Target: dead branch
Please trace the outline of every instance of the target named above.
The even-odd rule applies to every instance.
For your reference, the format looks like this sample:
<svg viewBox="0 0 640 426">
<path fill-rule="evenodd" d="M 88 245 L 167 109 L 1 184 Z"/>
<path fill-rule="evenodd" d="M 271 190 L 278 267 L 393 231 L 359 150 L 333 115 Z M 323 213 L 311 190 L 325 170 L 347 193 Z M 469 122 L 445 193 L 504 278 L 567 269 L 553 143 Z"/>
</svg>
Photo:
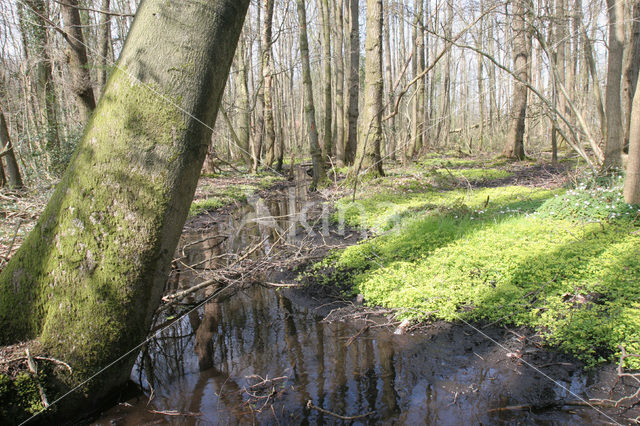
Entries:
<svg viewBox="0 0 640 426">
<path fill-rule="evenodd" d="M 361 329 L 354 335 L 349 338 L 345 344 L 345 347 L 347 347 L 356 339 L 370 329 L 370 325 L 367 325 Z"/>
<path fill-rule="evenodd" d="M 339 414 L 324 409 L 313 404 L 311 400 L 307 400 L 307 409 L 314 409 L 322 413 L 327 414 L 342 420 L 354 420 L 359 419 L 375 414 L 375 410 L 365 414 L 353 416 L 343 416 Z"/>
<path fill-rule="evenodd" d="M 593 400 L 586 401 L 580 400 L 554 400 L 535 404 L 515 405 L 495 408 L 487 410 L 490 413 L 496 412 L 517 411 L 521 411 L 525 410 L 529 411 L 536 410 L 542 410 L 566 406 L 600 407 L 613 408 L 616 406 L 605 401 Z"/>
<path fill-rule="evenodd" d="M 73 372 L 71 366 L 65 362 L 54 358 L 38 356 L 31 356 L 32 360 L 48 361 L 63 366 L 68 369 L 71 374 Z M 28 356 L 20 356 L 22 357 L 17 357 L 7 360 L 0 360 L 0 364 L 9 364 L 21 361 L 28 360 Z"/>
<path fill-rule="evenodd" d="M 202 416 L 203 414 L 199 412 L 180 412 L 176 410 L 148 410 L 149 413 L 162 415 L 173 416 L 182 416 L 195 417 Z"/>
<path fill-rule="evenodd" d="M 25 349 L 25 350 L 28 367 L 33 376 L 33 377 L 36 382 L 42 404 L 45 409 L 49 407 L 49 403 L 45 393 L 44 389 L 37 378 L 38 373 L 37 369 L 37 365 L 32 357 L 28 348 Z"/>
</svg>

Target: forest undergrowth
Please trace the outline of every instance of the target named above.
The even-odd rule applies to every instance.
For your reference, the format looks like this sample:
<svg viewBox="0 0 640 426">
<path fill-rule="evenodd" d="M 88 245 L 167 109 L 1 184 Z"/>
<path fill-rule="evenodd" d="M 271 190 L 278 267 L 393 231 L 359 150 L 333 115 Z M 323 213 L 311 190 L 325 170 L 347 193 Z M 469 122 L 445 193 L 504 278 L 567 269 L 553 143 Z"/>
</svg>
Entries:
<svg viewBox="0 0 640 426">
<path fill-rule="evenodd" d="M 334 220 L 375 233 L 375 237 L 331 254 L 307 272 L 307 281 L 341 288 L 349 296 L 362 295 L 366 305 L 396 309 L 398 318 L 417 322 L 434 320 L 467 321 L 481 324 L 527 326 L 539 333 L 547 345 L 571 354 L 583 361 L 588 368 L 618 359 L 623 346 L 628 353 L 640 353 L 640 206 L 623 203 L 621 176 L 597 177 L 588 175 L 569 161 L 556 167 L 541 163 L 510 164 L 503 161 L 445 158 L 432 158 L 407 168 L 391 169 L 387 176 L 362 183 L 354 202 L 351 195 L 338 200 Z M 625 358 L 625 368 L 640 368 L 639 358 Z"/>
</svg>

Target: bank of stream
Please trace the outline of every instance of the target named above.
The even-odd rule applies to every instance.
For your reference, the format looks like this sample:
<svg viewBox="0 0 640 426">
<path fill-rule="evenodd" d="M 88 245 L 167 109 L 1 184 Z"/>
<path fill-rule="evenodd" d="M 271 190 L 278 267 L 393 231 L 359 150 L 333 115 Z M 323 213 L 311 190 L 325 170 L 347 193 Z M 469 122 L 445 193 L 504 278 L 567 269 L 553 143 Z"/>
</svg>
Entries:
<svg viewBox="0 0 640 426">
<path fill-rule="evenodd" d="M 154 338 L 142 351 L 130 378 L 143 389 L 143 393 L 111 408 L 93 423 L 98 425 L 181 424 L 317 424 L 330 423 L 369 424 L 509 424 L 532 423 L 549 424 L 626 422 L 630 414 L 621 410 L 584 404 L 590 398 L 611 398 L 616 376 L 613 366 L 588 375 L 573 358 L 543 349 L 530 331 L 439 322 L 401 331 L 384 311 L 368 312 L 355 302 L 330 299 L 303 288 L 290 287 L 299 271 L 295 268 L 320 258 L 328 249 L 354 243 L 362 236 L 358 231 L 339 229 L 328 221 L 328 206 L 319 194 L 308 194 L 304 181 L 249 197 L 247 204 L 236 209 L 202 214 L 186 223 L 167 292 L 173 294 L 216 279 L 216 270 L 252 260 L 251 266 L 226 276 L 225 280 L 178 299 L 169 298 L 171 305 L 159 312 Z"/>
</svg>

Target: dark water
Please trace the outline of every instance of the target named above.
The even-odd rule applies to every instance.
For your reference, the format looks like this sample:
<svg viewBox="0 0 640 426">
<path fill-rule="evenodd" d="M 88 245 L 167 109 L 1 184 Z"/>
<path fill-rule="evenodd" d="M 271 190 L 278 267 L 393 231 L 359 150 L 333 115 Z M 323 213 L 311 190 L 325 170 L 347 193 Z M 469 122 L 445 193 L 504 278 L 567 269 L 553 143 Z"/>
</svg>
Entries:
<svg viewBox="0 0 640 426">
<path fill-rule="evenodd" d="M 96 424 L 439 424 L 570 424 L 600 423 L 608 419 L 589 408 L 568 406 L 536 411 L 520 410 L 491 411 L 499 407 L 533 404 L 584 395 L 588 380 L 579 369 L 566 363 L 549 371 L 555 382 L 507 356 L 508 351 L 521 344 L 517 336 L 502 330 L 487 330 L 488 337 L 461 326 L 436 325 L 432 330 L 414 335 L 398 335 L 369 321 L 323 321 L 324 315 L 337 305 L 318 306 L 327 302 L 313 300 L 299 290 L 276 290 L 255 285 L 221 301 L 210 302 L 180 319 L 177 324 L 160 332 L 142 355 L 131 376 L 146 391 L 143 396 L 111 409 Z M 243 248 L 262 242 L 258 255 L 274 255 L 273 243 L 284 239 L 292 245 L 307 238 L 308 232 L 302 220 L 293 226 L 290 218 L 307 208 L 317 216 L 323 207 L 319 204 L 307 205 L 304 189 L 297 188 L 271 200 L 252 199 L 248 206 L 203 227 L 199 225 L 183 236 L 184 257 L 171 285 L 186 288 L 207 278 L 208 271 L 234 261 Z M 534 351 L 524 357 L 533 362 L 555 364 Z M 363 416 L 352 419 L 341 419 L 317 408 L 346 417 Z M 214 289 L 209 289 L 195 298 L 201 300 Z M 178 307 L 175 312 L 184 311 L 189 307 Z M 172 319 L 169 312 L 162 320 Z"/>
</svg>

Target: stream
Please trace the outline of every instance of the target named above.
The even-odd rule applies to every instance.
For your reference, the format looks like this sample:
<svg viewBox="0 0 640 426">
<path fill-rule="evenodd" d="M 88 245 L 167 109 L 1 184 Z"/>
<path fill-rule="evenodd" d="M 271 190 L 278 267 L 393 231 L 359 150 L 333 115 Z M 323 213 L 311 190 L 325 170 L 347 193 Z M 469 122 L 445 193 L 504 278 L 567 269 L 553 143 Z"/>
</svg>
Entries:
<svg viewBox="0 0 640 426">
<path fill-rule="evenodd" d="M 438 323 L 413 333 L 395 334 L 393 328 L 376 326 L 387 319 L 324 319 L 342 304 L 313 298 L 300 289 L 271 288 L 255 284 L 193 309 L 194 304 L 209 297 L 215 289 L 206 288 L 158 318 L 158 322 L 177 321 L 171 326 L 160 329 L 139 357 L 130 378 L 145 392 L 104 412 L 94 425 L 187 424 L 454 424 L 579 424 L 600 423 L 611 420 L 590 407 L 552 405 L 554 401 L 585 398 L 593 380 L 568 358 L 527 345 L 518 333 L 497 327 L 477 331 L 467 326 Z M 210 271 L 236 261 L 246 247 L 259 246 L 252 256 L 276 257 L 277 242 L 293 247 L 308 238 L 310 229 L 327 244 L 357 238 L 354 232 L 343 234 L 321 219 L 327 208 L 316 199 L 310 199 L 304 184 L 271 192 L 267 198 L 250 197 L 247 204 L 229 212 L 195 219 L 186 225 L 177 254 L 183 258 L 169 281 L 169 290 L 183 290 L 206 280 Z M 265 280 L 291 279 L 291 272 L 278 271 L 264 275 Z M 544 375 L 526 365 L 540 365 Z M 532 409 L 546 404 L 552 408 Z M 519 410 L 512 406 L 529 406 Z"/>
</svg>

